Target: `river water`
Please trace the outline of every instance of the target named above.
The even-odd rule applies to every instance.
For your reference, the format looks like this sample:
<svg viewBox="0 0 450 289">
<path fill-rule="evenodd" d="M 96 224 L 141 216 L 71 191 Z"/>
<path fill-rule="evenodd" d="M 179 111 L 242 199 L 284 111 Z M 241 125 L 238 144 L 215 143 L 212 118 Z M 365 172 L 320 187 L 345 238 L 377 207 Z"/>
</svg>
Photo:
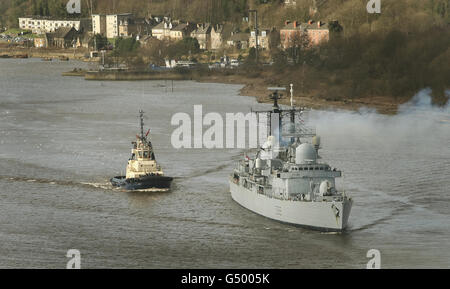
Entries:
<svg viewBox="0 0 450 289">
<path fill-rule="evenodd" d="M 180 111 L 193 115 L 193 105 L 202 104 L 204 112 L 248 112 L 250 108 L 265 107 L 249 97 L 238 96 L 240 85 L 209 84 L 186 81 L 170 83 L 162 81 L 124 82 L 88 82 L 76 77 L 62 77 L 61 72 L 86 65 L 72 62 L 43 62 L 37 59 L 6 59 L 0 61 L 0 268 L 66 268 L 68 249 L 77 249 L 81 251 L 81 268 L 365 268 L 369 259 L 366 255 L 369 248 L 381 251 L 381 268 L 450 268 L 450 110 L 433 108 L 426 103 L 426 90 L 412 105 L 405 105 L 398 116 L 385 116 L 366 110 L 355 113 L 340 111 L 311 111 L 309 119 L 322 137 L 322 159 L 345 172 L 338 184 L 355 200 L 347 232 L 340 234 L 328 234 L 295 227 L 267 219 L 250 212 L 233 202 L 227 189 L 227 180 L 236 160 L 243 156 L 242 149 L 174 149 L 171 144 L 171 134 L 175 127 L 170 124 L 172 115 Z M 130 149 L 130 143 L 138 132 L 138 111 L 141 107 L 146 113 L 146 126 L 150 127 L 157 158 L 168 175 L 175 177 L 172 191 L 167 193 L 127 193 L 112 189 L 107 182 L 110 177 L 124 172 Z"/>
</svg>

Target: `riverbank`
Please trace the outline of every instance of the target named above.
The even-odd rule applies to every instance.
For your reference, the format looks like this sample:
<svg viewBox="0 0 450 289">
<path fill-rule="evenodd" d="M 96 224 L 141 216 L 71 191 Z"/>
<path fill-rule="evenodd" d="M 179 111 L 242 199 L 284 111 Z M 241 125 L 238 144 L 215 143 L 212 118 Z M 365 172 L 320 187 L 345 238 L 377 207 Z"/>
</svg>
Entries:
<svg viewBox="0 0 450 289">
<path fill-rule="evenodd" d="M 194 80 L 191 74 L 183 74 L 172 71 L 156 72 L 148 72 L 126 71 L 88 71 L 84 74 L 85 80 L 102 81 L 127 81 L 150 80 Z"/>
<path fill-rule="evenodd" d="M 295 105 L 315 109 L 325 109 L 329 110 L 338 109 L 357 111 L 363 108 L 373 109 L 382 114 L 397 114 L 398 105 L 406 102 L 410 99 L 406 97 L 394 100 L 390 97 L 378 96 L 368 97 L 353 99 L 328 99 L 317 96 L 322 94 L 320 90 L 315 90 L 308 93 L 301 93 L 299 87 L 294 87 L 294 101 Z M 233 74 L 227 75 L 216 75 L 213 74 L 205 76 L 201 76 L 194 79 L 200 82 L 211 83 L 240 84 L 245 85 L 240 91 L 240 95 L 245 96 L 255 97 L 259 103 L 273 103 L 269 97 L 270 91 L 267 91 L 269 87 L 279 86 L 288 88 L 290 83 L 272 83 L 268 78 L 256 78 Z M 279 100 L 280 104 L 290 105 L 290 92 L 286 91 L 283 98 Z"/>
</svg>

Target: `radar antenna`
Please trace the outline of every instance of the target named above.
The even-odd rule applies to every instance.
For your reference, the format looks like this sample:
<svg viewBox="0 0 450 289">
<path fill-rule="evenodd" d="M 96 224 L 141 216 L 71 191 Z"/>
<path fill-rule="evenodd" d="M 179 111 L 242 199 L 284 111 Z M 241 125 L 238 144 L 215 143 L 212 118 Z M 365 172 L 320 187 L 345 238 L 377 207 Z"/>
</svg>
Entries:
<svg viewBox="0 0 450 289">
<path fill-rule="evenodd" d="M 287 89 L 284 87 L 271 87 L 267 89 L 274 92 L 268 97 L 274 101 L 273 108 L 273 112 L 275 113 L 279 113 L 280 111 L 279 105 L 278 104 L 278 100 L 282 98 L 283 95 L 277 91 L 284 91 Z"/>
</svg>

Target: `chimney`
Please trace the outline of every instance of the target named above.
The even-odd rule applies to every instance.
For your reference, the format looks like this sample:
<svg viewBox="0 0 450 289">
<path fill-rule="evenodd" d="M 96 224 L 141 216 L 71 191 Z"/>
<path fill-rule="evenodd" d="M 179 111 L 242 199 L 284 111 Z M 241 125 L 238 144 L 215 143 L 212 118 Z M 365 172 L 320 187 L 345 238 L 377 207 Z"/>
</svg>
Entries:
<svg viewBox="0 0 450 289">
<path fill-rule="evenodd" d="M 318 24 L 318 28 L 322 27 L 321 26 L 321 21 L 318 21 L 317 24 Z"/>
<path fill-rule="evenodd" d="M 296 28 L 297 26 L 297 21 L 293 21 L 293 27 Z"/>
</svg>

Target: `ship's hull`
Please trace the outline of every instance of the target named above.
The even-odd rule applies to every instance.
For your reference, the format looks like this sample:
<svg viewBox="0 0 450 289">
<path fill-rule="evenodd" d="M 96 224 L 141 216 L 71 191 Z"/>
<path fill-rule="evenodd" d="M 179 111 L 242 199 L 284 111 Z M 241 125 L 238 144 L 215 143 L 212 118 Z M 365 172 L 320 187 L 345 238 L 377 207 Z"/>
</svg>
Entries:
<svg viewBox="0 0 450 289">
<path fill-rule="evenodd" d="M 123 176 L 114 177 L 110 180 L 112 185 L 123 189 L 133 191 L 153 189 L 169 189 L 171 185 L 173 178 L 164 176 L 156 175 L 149 175 L 151 176 L 146 176 L 138 178 L 132 179 L 127 179 Z"/>
<path fill-rule="evenodd" d="M 284 200 L 268 197 L 255 191 L 250 190 L 236 184 L 230 180 L 230 190 L 233 200 L 251 211 L 271 219 L 298 226 L 306 227 L 317 230 L 324 231 L 338 232 L 342 231 L 346 228 L 352 205 L 352 201 L 347 199 L 342 202 L 312 202 Z"/>
</svg>

